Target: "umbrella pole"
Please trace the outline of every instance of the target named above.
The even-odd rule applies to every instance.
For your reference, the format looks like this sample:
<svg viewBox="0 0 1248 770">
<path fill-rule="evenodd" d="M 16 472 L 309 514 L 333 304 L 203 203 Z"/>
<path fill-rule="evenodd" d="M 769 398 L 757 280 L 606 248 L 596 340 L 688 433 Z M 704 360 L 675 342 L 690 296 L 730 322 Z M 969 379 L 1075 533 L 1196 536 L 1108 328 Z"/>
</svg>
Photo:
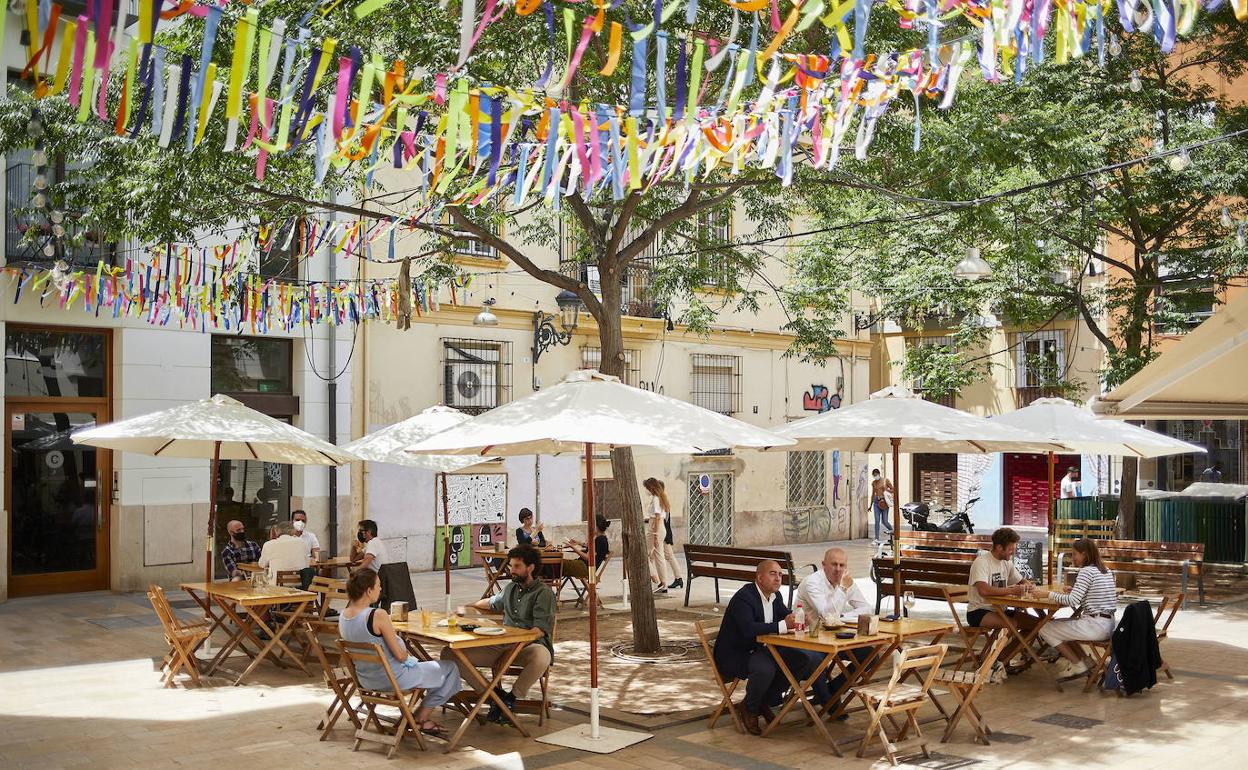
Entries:
<svg viewBox="0 0 1248 770">
<path fill-rule="evenodd" d="M 215 516 L 217 505 L 217 479 L 221 441 L 215 441 L 210 471 L 209 504 L 206 545 L 205 583 L 212 583 L 212 570 L 214 539 Z"/>
<path fill-rule="evenodd" d="M 451 541 L 449 529 L 449 515 L 448 494 L 446 472 L 441 472 L 441 495 L 444 518 L 444 566 L 445 588 L 445 611 L 449 617 L 451 611 L 450 568 L 450 557 Z"/>
<path fill-rule="evenodd" d="M 892 545 L 894 565 L 894 617 L 901 618 L 901 581 L 896 578 L 900 571 L 900 563 L 899 536 L 901 524 L 900 507 L 899 466 L 900 438 L 891 438 L 892 449 L 893 481 L 894 488 Z"/>
<path fill-rule="evenodd" d="M 593 530 L 594 522 L 593 443 L 586 443 L 585 448 L 586 478 L 586 493 L 585 498 L 588 536 L 586 545 L 588 557 L 587 581 L 589 610 L 590 658 L 590 721 L 591 739 L 596 740 L 600 739 L 598 674 L 597 646 L 598 638 L 595 554 Z"/>
<path fill-rule="evenodd" d="M 1054 472 L 1055 458 L 1054 452 L 1050 451 L 1047 455 L 1047 474 L 1048 478 L 1047 489 L 1048 509 L 1047 524 L 1048 532 L 1047 583 L 1052 584 L 1054 577 L 1055 517 L 1054 482 L 1055 470 Z"/>
</svg>

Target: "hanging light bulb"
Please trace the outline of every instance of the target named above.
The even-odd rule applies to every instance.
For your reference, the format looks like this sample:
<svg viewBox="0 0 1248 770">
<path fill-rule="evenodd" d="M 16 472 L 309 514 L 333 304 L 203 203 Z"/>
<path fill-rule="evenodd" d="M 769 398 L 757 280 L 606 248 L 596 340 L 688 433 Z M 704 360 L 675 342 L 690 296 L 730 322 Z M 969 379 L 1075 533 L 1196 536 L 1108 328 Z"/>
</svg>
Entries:
<svg viewBox="0 0 1248 770">
<path fill-rule="evenodd" d="M 1243 249 L 1248 243 L 1248 239 L 1245 234 L 1245 225 L 1241 222 L 1237 229 L 1236 237 L 1235 241 L 1237 248 Z"/>
<path fill-rule="evenodd" d="M 58 224 L 62 222 L 64 218 L 64 212 L 60 210 L 53 210 L 49 216 L 52 222 Z"/>
<path fill-rule="evenodd" d="M 62 260 L 57 260 L 54 265 L 51 272 L 51 281 L 58 291 L 64 291 L 69 282 L 70 277 L 68 271 L 68 265 Z"/>
<path fill-rule="evenodd" d="M 43 208 L 46 204 L 46 196 L 42 193 L 37 193 L 33 199 L 33 203 L 34 207 L 39 208 Z"/>
<path fill-rule="evenodd" d="M 34 166 L 39 167 L 47 166 L 47 154 L 41 149 L 37 149 L 32 156 L 32 162 Z"/>
<path fill-rule="evenodd" d="M 31 119 L 27 124 L 28 135 L 33 139 L 40 139 L 43 135 L 43 124 L 37 119 Z"/>
<path fill-rule="evenodd" d="M 1129 86 L 1130 90 L 1135 93 L 1141 92 L 1143 88 L 1143 84 L 1138 70 L 1132 70 L 1130 77 Z"/>
<path fill-rule="evenodd" d="M 60 224 L 54 224 L 52 228 L 53 235 L 58 238 L 63 238 L 66 233 L 65 228 Z"/>
<path fill-rule="evenodd" d="M 1119 56 L 1122 52 L 1122 47 L 1118 37 L 1116 34 L 1111 34 L 1109 44 L 1109 53 L 1115 57 Z"/>
<path fill-rule="evenodd" d="M 47 180 L 44 174 L 40 173 L 35 176 L 33 183 L 36 190 L 45 190 L 47 186 Z"/>
<path fill-rule="evenodd" d="M 43 248 L 43 252 L 46 256 L 50 257 L 55 256 L 56 251 L 55 246 L 52 242 L 47 242 Z"/>
<path fill-rule="evenodd" d="M 1233 221 L 1228 208 L 1229 207 L 1223 206 L 1221 210 L 1220 219 L 1220 223 L 1222 227 L 1229 230 L 1233 225 Z"/>
<path fill-rule="evenodd" d="M 1170 157 L 1168 162 L 1171 170 L 1177 173 L 1185 170 L 1191 165 L 1191 158 L 1185 149 Z"/>
</svg>

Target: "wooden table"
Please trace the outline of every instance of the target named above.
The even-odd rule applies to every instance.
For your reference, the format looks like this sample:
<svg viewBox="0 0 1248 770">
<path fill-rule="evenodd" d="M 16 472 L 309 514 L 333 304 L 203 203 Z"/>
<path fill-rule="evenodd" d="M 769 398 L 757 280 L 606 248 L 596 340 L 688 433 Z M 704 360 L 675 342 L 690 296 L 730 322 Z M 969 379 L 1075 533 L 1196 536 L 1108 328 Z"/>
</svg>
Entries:
<svg viewBox="0 0 1248 770">
<path fill-rule="evenodd" d="M 822 631 L 816 639 L 804 634 L 768 634 L 757 636 L 757 641 L 767 647 L 791 687 L 791 694 L 776 715 L 763 731 L 764 736 L 768 735 L 792 708 L 800 703 L 837 757 L 843 756 L 826 726 L 823 714 L 817 711 L 805 695 L 833 663 L 839 667 L 846 682 L 828 702 L 838 704 L 842 694 L 865 679 L 876 669 L 888 650 L 891 650 L 897 638 L 897 634 L 881 633 L 869 635 L 857 635 L 851 639 L 837 639 L 834 631 Z M 799 682 L 778 652 L 781 647 L 824 654 L 824 658 L 806 680 Z M 871 649 L 871 653 L 865 661 L 852 660 L 847 663 L 839 657 L 841 653 L 863 648 Z M 833 716 L 840 711 L 839 706 Z"/>
<path fill-rule="evenodd" d="M 339 556 L 310 562 L 309 566 L 316 570 L 318 574 L 327 577 L 332 577 L 335 570 L 340 569 L 348 569 L 359 563 L 358 560 L 354 561 L 349 557 L 345 556 Z"/>
<path fill-rule="evenodd" d="M 510 578 L 508 563 L 507 551 L 496 551 L 492 549 L 475 549 L 471 552 L 481 559 L 487 582 L 487 586 L 480 599 L 488 598 L 495 593 L 499 582 Z M 492 559 L 502 563 L 496 567 L 492 563 Z"/>
<path fill-rule="evenodd" d="M 1048 594 L 1050 590 L 1062 592 L 1059 586 L 1035 586 L 1030 596 L 998 596 L 984 597 L 984 601 L 991 606 L 1006 630 L 1021 646 L 1021 652 L 1042 668 L 1051 679 L 1059 692 L 1063 692 L 1061 683 L 1056 674 L 1050 667 L 1046 666 L 1033 646 L 1041 630 L 1052 618 L 1056 612 L 1066 606 L 1053 601 Z M 1033 611 L 1038 617 L 1038 621 L 1032 630 L 1025 634 L 1020 631 L 1007 612 L 1007 608 L 1012 608 Z"/>
<path fill-rule="evenodd" d="M 506 633 L 494 636 L 483 636 L 459 629 L 453 631 L 436 623 L 446 618 L 444 613 L 432 613 L 429 627 L 422 627 L 420 612 L 410 612 L 407 621 L 393 623 L 395 630 L 407 643 L 413 654 L 425 660 L 434 660 L 426 649 L 425 645 L 440 645 L 449 648 L 462 673 L 467 672 L 468 683 L 473 689 L 471 696 L 471 707 L 465 711 L 464 720 L 446 744 L 445 753 L 453 750 L 467 729 L 488 701 L 492 701 L 524 737 L 531 737 L 513 713 L 497 694 L 501 679 L 522 649 L 539 638 L 542 632 L 537 629 L 523 629 L 505 626 Z M 464 655 L 463 650 L 484 647 L 508 648 L 501 651 L 501 664 L 496 666 L 492 680 L 487 681 L 478 669 Z M 478 625 L 500 625 L 491 619 L 474 616 L 462 617 L 458 621 Z"/>
<path fill-rule="evenodd" d="M 213 621 L 209 635 L 219 627 L 230 633 L 230 638 L 213 659 L 205 672 L 211 675 L 236 647 L 253 659 L 233 684 L 239 685 L 275 647 L 306 674 L 311 675 L 299 657 L 295 655 L 283 641 L 317 594 L 292 588 L 276 586 L 254 587 L 247 581 L 206 583 L 200 582 L 181 583 L 180 587 L 198 604 Z M 258 611 L 276 605 L 290 605 L 291 609 L 284 624 L 276 629 L 269 626 Z M 266 645 L 256 634 L 257 628 L 270 635 Z M 253 653 L 244 642 L 244 637 L 255 645 L 258 651 Z M 273 662 L 280 667 L 286 667 L 280 657 L 273 657 Z M 234 626 L 232 633 L 225 628 L 226 620 Z M 244 611 L 241 616 L 234 608 L 237 603 Z M 213 612 L 214 603 L 219 612 Z"/>
</svg>

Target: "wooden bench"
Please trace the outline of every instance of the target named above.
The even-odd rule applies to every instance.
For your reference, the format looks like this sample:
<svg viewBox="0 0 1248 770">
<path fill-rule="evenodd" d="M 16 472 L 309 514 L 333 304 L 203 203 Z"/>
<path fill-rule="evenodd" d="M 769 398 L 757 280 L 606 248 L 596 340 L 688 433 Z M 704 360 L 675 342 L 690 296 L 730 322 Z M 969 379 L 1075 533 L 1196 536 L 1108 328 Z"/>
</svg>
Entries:
<svg viewBox="0 0 1248 770">
<path fill-rule="evenodd" d="M 871 576 L 876 585 L 877 596 L 875 613 L 879 614 L 884 595 L 894 595 L 896 583 L 900 583 L 900 592 L 912 591 L 916 598 L 946 600 L 945 589 L 957 586 L 968 586 L 973 553 L 966 558 L 959 554 L 954 558 L 924 558 L 903 556 L 899 565 L 895 565 L 892 556 L 873 558 Z"/>
<path fill-rule="evenodd" d="M 1113 540 L 1117 534 L 1117 521 L 1113 519 L 1056 519 L 1054 523 L 1054 532 L 1058 551 L 1069 551 L 1074 541 L 1083 538 L 1099 541 Z"/>
<path fill-rule="evenodd" d="M 783 574 L 781 582 L 789 588 L 789 605 L 792 605 L 793 593 L 799 581 L 796 576 L 795 566 L 790 552 L 778 550 L 701 545 L 685 543 L 683 546 L 687 564 L 687 576 L 685 580 L 685 595 L 684 606 L 688 607 L 692 580 L 696 577 L 709 577 L 715 580 L 716 603 L 720 603 L 719 579 L 754 582 L 756 575 L 756 567 L 762 560 L 773 560 L 779 563 Z"/>
<path fill-rule="evenodd" d="M 949 559 L 971 561 L 979 550 L 990 550 L 992 543 L 991 535 L 980 535 L 960 533 L 918 532 L 903 532 L 898 536 L 899 549 L 902 557 Z"/>
<path fill-rule="evenodd" d="M 1203 577 L 1203 559 L 1205 547 L 1203 543 L 1179 543 L 1154 541 L 1120 540 L 1095 540 L 1106 567 L 1119 574 L 1179 576 L 1182 594 L 1188 594 L 1189 578 L 1196 578 L 1199 604 L 1205 604 Z M 1067 552 L 1063 551 L 1057 556 L 1058 572 L 1067 583 L 1073 580 L 1074 572 L 1066 574 L 1063 569 Z"/>
</svg>

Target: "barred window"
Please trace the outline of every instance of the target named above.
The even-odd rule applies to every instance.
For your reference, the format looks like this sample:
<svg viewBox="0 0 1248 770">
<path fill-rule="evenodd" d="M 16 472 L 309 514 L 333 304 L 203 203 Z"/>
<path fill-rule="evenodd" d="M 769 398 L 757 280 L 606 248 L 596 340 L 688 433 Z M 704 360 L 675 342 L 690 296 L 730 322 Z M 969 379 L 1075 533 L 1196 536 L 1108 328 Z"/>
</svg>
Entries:
<svg viewBox="0 0 1248 770">
<path fill-rule="evenodd" d="M 469 232 L 453 226 L 453 221 L 448 214 L 444 218 L 443 224 L 451 226 L 455 236 L 452 242 L 452 252 L 456 255 L 480 259 L 499 260 L 500 258 L 496 249 L 480 240 L 476 235 Z M 503 232 L 502 226 L 493 221 L 478 222 L 478 224 L 493 235 L 502 236 Z"/>
<path fill-rule="evenodd" d="M 442 361 L 444 404 L 469 414 L 480 414 L 509 401 L 511 393 L 511 342 L 444 338 L 442 342 Z"/>
<path fill-rule="evenodd" d="M 727 260 L 723 250 L 716 249 L 732 242 L 732 210 L 729 205 L 714 209 L 704 210 L 697 215 L 697 240 L 702 250 L 698 256 L 699 268 L 710 272 L 704 282 L 706 286 L 715 287 L 727 286 Z"/>
<path fill-rule="evenodd" d="M 626 384 L 635 387 L 639 387 L 640 375 L 640 350 L 626 349 L 623 351 L 624 357 L 624 369 L 621 380 Z M 602 352 L 600 347 L 584 346 L 581 349 L 581 369 L 590 369 L 601 370 Z"/>
<path fill-rule="evenodd" d="M 712 411 L 724 414 L 731 414 L 740 411 L 741 391 L 741 378 L 740 357 L 728 355 L 702 354 L 693 354 L 691 358 L 692 370 L 690 394 L 692 403 Z"/>
<path fill-rule="evenodd" d="M 916 377 L 913 384 L 913 391 L 922 398 L 951 408 L 956 408 L 957 393 L 953 392 L 948 392 L 937 394 L 927 391 L 926 384 L 923 377 Z M 907 339 L 907 344 L 912 347 L 937 347 L 946 349 L 950 353 L 956 352 L 957 348 L 955 340 L 950 336 L 940 336 L 936 337 L 913 337 Z"/>
<path fill-rule="evenodd" d="M 796 451 L 787 453 L 787 490 L 786 503 L 788 508 L 797 508 L 823 506 L 827 504 L 826 463 L 826 453 L 822 451 Z"/>
</svg>

